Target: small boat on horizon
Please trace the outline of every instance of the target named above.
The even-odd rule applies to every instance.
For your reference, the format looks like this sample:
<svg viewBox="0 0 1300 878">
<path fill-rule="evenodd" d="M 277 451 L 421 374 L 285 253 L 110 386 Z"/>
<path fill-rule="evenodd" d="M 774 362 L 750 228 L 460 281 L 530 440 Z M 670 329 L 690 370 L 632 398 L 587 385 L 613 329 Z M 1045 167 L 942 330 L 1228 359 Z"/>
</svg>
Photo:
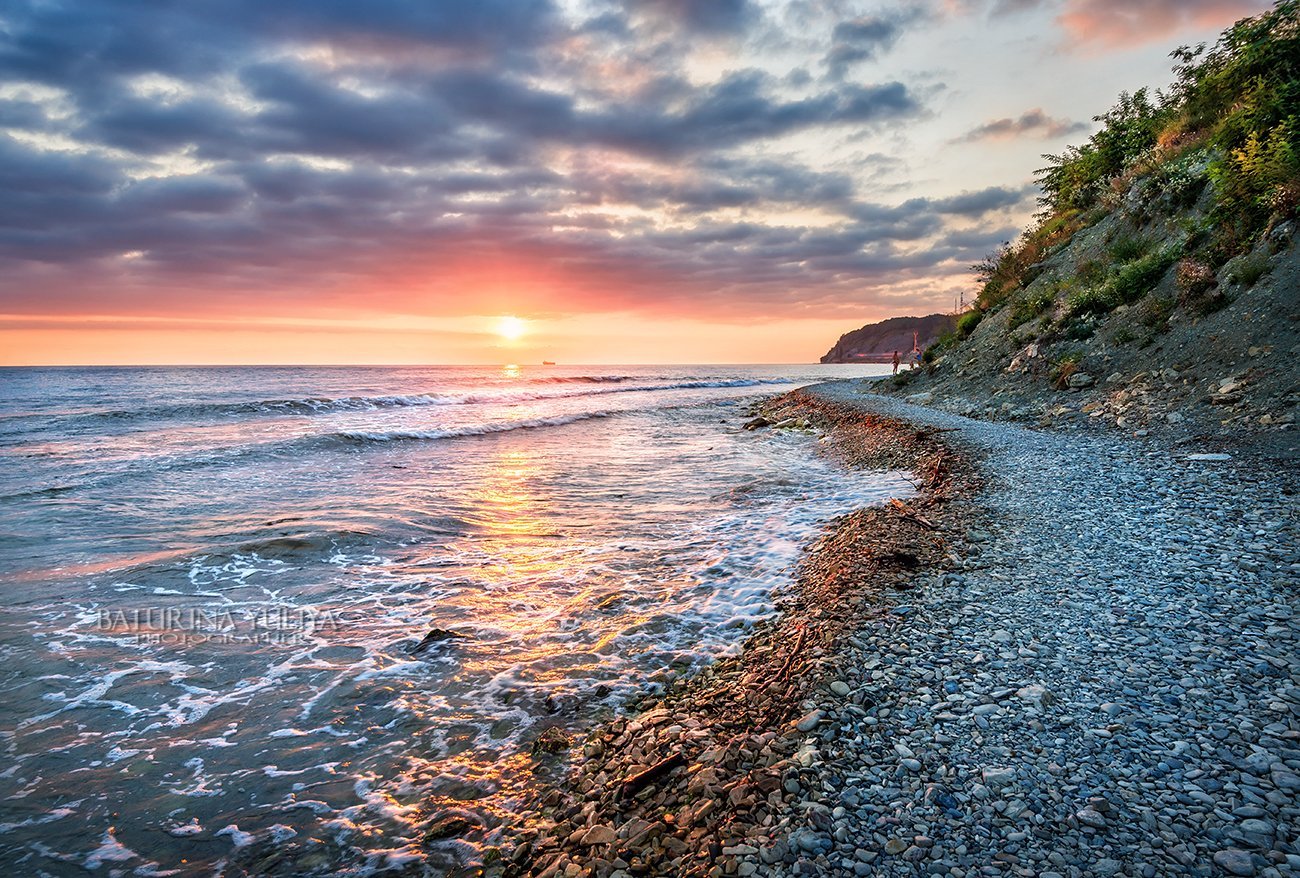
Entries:
<svg viewBox="0 0 1300 878">
<path fill-rule="evenodd" d="M 544 361 L 543 360 L 542 365 L 547 366 L 553 366 L 557 364 L 553 361 Z"/>
</svg>

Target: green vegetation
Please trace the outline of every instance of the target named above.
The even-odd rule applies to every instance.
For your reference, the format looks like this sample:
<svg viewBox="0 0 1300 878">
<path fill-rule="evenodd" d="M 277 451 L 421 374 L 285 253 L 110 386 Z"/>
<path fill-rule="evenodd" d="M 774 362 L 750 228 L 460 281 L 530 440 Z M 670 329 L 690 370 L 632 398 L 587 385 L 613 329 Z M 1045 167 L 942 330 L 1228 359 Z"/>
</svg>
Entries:
<svg viewBox="0 0 1300 878">
<path fill-rule="evenodd" d="M 1263 253 L 1255 253 L 1241 258 L 1229 271 L 1227 277 L 1230 283 L 1247 288 L 1252 287 L 1268 273 L 1271 268 L 1271 264 L 1267 255 Z"/>
<path fill-rule="evenodd" d="M 955 346 L 960 339 L 955 330 L 942 333 L 933 344 L 926 348 L 922 355 L 922 363 L 929 364 L 934 363 L 943 352 Z"/>
<path fill-rule="evenodd" d="M 1058 389 L 1064 389 L 1071 375 L 1078 371 L 1079 365 L 1083 357 L 1082 352 L 1075 350 L 1071 350 L 1054 359 L 1049 377 L 1054 387 Z"/>
<path fill-rule="evenodd" d="M 1146 255 L 1152 249 L 1152 242 L 1147 238 L 1134 234 L 1118 234 L 1111 242 L 1109 248 L 1110 255 L 1114 261 L 1122 263 L 1131 262 Z"/>
<path fill-rule="evenodd" d="M 1169 198 L 1178 206 L 1188 206 L 1198 198 L 1208 177 L 1214 184 L 1214 216 L 1227 250 L 1241 252 L 1274 220 L 1294 216 L 1300 203 L 1300 2 L 1281 0 L 1273 10 L 1230 26 L 1212 49 L 1183 47 L 1175 51 L 1175 82 L 1169 91 L 1152 98 L 1146 89 L 1123 95 L 1113 109 L 1096 119 L 1103 127 L 1085 144 L 1048 158 L 1049 165 L 1038 172 L 1048 218 L 1105 204 L 1109 195 L 1125 192 L 1128 179 L 1150 174 L 1150 192 Z M 1197 174 L 1191 152 L 1206 157 L 1204 174 Z"/>
<path fill-rule="evenodd" d="M 1176 254 L 1169 248 L 1152 253 L 1148 253 L 1116 267 L 1102 283 L 1084 288 L 1067 298 L 1067 315 L 1072 317 L 1090 314 L 1105 314 L 1122 305 L 1134 303 L 1151 291 L 1175 262 Z"/>
<path fill-rule="evenodd" d="M 982 320 L 984 313 L 976 309 L 967 312 L 961 315 L 958 319 L 955 327 L 957 335 L 963 339 L 969 337 Z"/>
<path fill-rule="evenodd" d="M 1016 291 L 1030 283 L 1041 270 L 1041 262 L 1053 250 L 1068 243 L 1078 231 L 1094 223 L 1104 215 L 1099 211 L 1089 212 L 1065 211 L 1042 221 L 1024 234 L 1014 246 L 1009 241 L 988 257 L 971 267 L 982 286 L 975 305 L 981 310 L 987 311 L 997 307 Z"/>
<path fill-rule="evenodd" d="M 1162 211 L 1166 215 L 1196 205 L 1212 183 L 1208 217 L 1189 230 L 1188 251 L 1215 268 L 1251 249 L 1268 227 L 1300 213 L 1300 0 L 1279 0 L 1271 11 L 1241 21 L 1226 30 L 1214 46 L 1183 47 L 1173 52 L 1175 81 L 1165 93 L 1144 89 L 1122 94 L 1112 110 L 1094 119 L 1102 126 L 1086 143 L 1046 157 L 1048 165 L 1038 172 L 1043 211 L 1015 244 L 1009 242 L 972 268 L 981 286 L 976 306 L 985 313 L 1012 298 L 1042 270 L 1041 262 L 1055 249 L 1120 205 L 1127 192 L 1135 192 L 1133 216 L 1141 225 Z M 1097 265 L 1081 265 L 1078 278 L 1085 288 L 1070 297 L 1072 312 L 1101 314 L 1146 294 L 1174 261 L 1168 254 L 1150 255 L 1153 240 L 1136 232 L 1112 240 L 1108 254 L 1126 269 L 1103 280 Z M 1012 326 L 1032 318 L 1032 307 L 1016 303 Z"/>
<path fill-rule="evenodd" d="M 1062 285 L 1058 283 L 1042 289 L 1035 294 L 1020 297 L 1011 304 L 1010 327 L 1013 329 L 1045 313 L 1054 305 L 1057 294 Z"/>
</svg>

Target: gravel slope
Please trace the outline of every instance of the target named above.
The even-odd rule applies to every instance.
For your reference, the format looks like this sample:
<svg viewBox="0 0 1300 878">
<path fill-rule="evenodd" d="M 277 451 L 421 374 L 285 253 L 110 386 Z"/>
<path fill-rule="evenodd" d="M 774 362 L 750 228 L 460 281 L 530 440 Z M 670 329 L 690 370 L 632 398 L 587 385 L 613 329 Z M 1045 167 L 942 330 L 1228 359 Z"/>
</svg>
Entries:
<svg viewBox="0 0 1300 878">
<path fill-rule="evenodd" d="M 804 707 L 828 711 L 784 780 L 797 802 L 786 818 L 784 838 L 739 860 L 741 875 L 1300 875 L 1300 677 L 1296 473 L 1265 460 L 1193 461 L 1194 446 L 1175 447 L 1095 432 L 1038 432 L 1007 424 L 980 422 L 863 393 L 853 381 L 814 387 L 816 394 L 953 431 L 944 439 L 978 451 L 987 485 L 965 553 L 952 571 L 934 573 L 880 624 L 854 639 L 845 677 Z"/>
</svg>

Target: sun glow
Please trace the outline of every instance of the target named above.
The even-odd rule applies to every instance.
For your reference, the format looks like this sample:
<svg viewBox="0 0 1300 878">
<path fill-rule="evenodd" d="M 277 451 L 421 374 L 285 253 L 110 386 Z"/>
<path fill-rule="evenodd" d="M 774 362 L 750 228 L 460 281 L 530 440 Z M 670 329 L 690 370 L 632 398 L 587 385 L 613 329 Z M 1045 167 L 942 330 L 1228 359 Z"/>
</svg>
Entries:
<svg viewBox="0 0 1300 878">
<path fill-rule="evenodd" d="M 501 337 L 507 340 L 516 340 L 525 334 L 527 330 L 527 325 L 525 320 L 521 318 L 513 316 L 502 316 L 497 322 L 495 331 Z"/>
</svg>

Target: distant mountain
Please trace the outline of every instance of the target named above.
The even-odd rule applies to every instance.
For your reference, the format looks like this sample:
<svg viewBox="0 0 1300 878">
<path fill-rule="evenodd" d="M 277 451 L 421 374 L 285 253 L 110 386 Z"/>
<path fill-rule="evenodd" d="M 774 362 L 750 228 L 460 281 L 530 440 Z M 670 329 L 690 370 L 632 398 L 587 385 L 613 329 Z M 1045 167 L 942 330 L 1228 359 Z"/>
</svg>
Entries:
<svg viewBox="0 0 1300 878">
<path fill-rule="evenodd" d="M 939 336 L 954 329 L 956 317 L 944 314 L 933 314 L 925 317 L 893 317 L 878 323 L 867 325 L 842 335 L 833 348 L 821 358 L 820 363 L 877 362 L 890 360 L 894 351 L 899 351 L 905 360 L 914 345 L 914 333 L 919 333 L 919 343 L 922 350 L 937 340 Z"/>
</svg>

